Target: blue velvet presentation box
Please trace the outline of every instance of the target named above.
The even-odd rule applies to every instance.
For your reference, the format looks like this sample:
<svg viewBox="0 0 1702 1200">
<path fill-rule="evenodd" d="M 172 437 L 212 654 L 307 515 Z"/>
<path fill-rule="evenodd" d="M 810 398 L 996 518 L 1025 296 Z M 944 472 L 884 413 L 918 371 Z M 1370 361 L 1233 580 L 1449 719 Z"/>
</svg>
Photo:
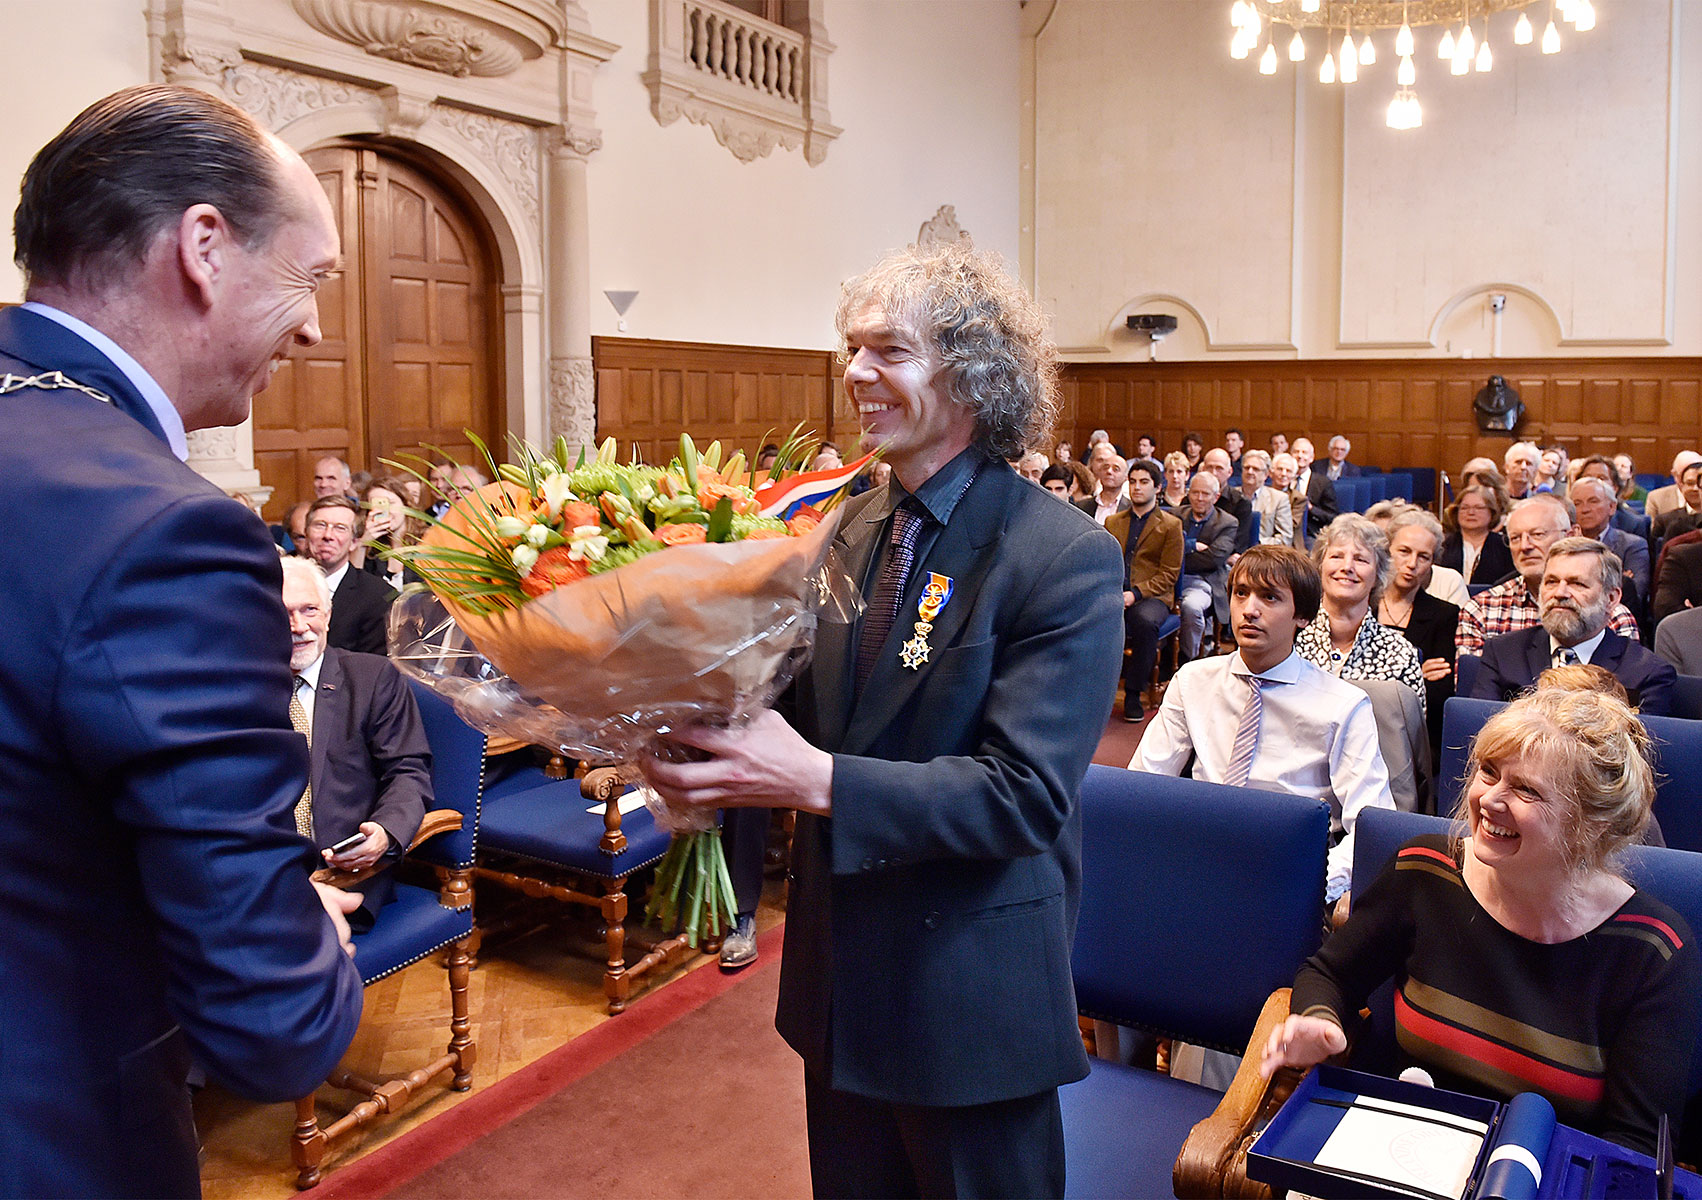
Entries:
<svg viewBox="0 0 1702 1200">
<path fill-rule="evenodd" d="M 1386 1200 L 1550 1200 L 1626 1200 L 1658 1196 L 1655 1159 L 1556 1123 L 1553 1107 L 1541 1096 L 1525 1093 L 1506 1103 L 1323 1065 L 1310 1072 L 1256 1140 L 1247 1156 L 1248 1178 L 1328 1200 L 1374 1197 Z M 1702 1200 L 1702 1177 L 1678 1169 L 1671 1194 L 1682 1200 Z M 1382 1156 L 1412 1171 L 1381 1170 Z M 1437 1165 L 1452 1156 L 1453 1168 Z"/>
</svg>

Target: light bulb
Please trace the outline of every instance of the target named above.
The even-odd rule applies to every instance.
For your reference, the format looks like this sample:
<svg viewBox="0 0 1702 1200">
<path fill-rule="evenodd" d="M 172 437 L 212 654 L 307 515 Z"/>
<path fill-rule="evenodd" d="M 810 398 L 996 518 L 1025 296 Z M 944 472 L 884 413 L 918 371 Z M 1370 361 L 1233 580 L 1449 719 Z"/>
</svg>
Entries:
<svg viewBox="0 0 1702 1200">
<path fill-rule="evenodd" d="M 1356 56 L 1351 47 L 1340 55 L 1339 69 L 1338 73 L 1342 83 L 1346 84 L 1356 82 L 1358 78 L 1358 69 Z"/>
<path fill-rule="evenodd" d="M 1493 59 L 1489 42 L 1486 38 L 1480 46 L 1475 61 L 1475 70 L 1480 73 L 1486 73 L 1492 70 Z"/>
<path fill-rule="evenodd" d="M 1376 52 L 1370 37 L 1367 33 L 1363 39 L 1358 52 L 1359 63 L 1366 66 L 1376 64 Z"/>
<path fill-rule="evenodd" d="M 1336 82 L 1336 68 L 1333 54 L 1326 53 L 1321 62 L 1319 70 L 1319 82 L 1326 84 L 1332 84 Z"/>
<path fill-rule="evenodd" d="M 1238 60 L 1245 59 L 1250 53 L 1251 45 L 1245 34 L 1245 29 L 1237 32 L 1232 39 L 1230 50 L 1231 58 Z"/>
<path fill-rule="evenodd" d="M 1458 46 L 1456 52 L 1450 62 L 1450 74 L 1457 76 L 1468 74 L 1471 70 L 1472 60 L 1470 55 L 1460 53 Z"/>
<path fill-rule="evenodd" d="M 1291 62 L 1299 62 L 1304 60 L 1306 51 L 1304 40 L 1298 30 L 1296 30 L 1288 46 L 1288 57 Z"/>
<path fill-rule="evenodd" d="M 1320 0 L 1301 0 L 1300 7 L 1302 12 L 1310 14 L 1318 12 L 1320 8 Z"/>
<path fill-rule="evenodd" d="M 1460 36 L 1456 41 L 1456 55 L 1470 59 L 1476 50 L 1476 43 L 1472 27 L 1467 23 L 1462 29 Z"/>
<path fill-rule="evenodd" d="M 1563 19 L 1569 19 L 1575 0 L 1557 0 L 1555 5 Z"/>
<path fill-rule="evenodd" d="M 1395 51 L 1398 56 L 1410 56 L 1414 51 L 1414 38 L 1410 26 L 1404 21 L 1397 35 L 1395 42 Z"/>
<path fill-rule="evenodd" d="M 1454 56 L 1455 43 L 1452 30 L 1446 28 L 1438 46 L 1438 58 L 1444 60 L 1450 59 Z"/>
<path fill-rule="evenodd" d="M 1408 130 L 1419 127 L 1422 123 L 1422 113 L 1416 94 L 1409 89 L 1403 89 L 1396 93 L 1387 110 L 1386 123 L 1388 127 L 1398 130 Z"/>
<path fill-rule="evenodd" d="M 1527 14 L 1521 11 L 1513 33 L 1513 39 L 1516 45 L 1528 45 L 1533 41 L 1534 32 Z"/>
<path fill-rule="evenodd" d="M 1595 26 L 1595 11 L 1590 0 L 1581 0 L 1573 10 L 1573 23 L 1576 30 L 1582 32 L 1592 30 Z"/>
<path fill-rule="evenodd" d="M 1357 57 L 1357 50 L 1350 34 L 1345 32 L 1339 48 L 1340 57 L 1344 60 Z"/>
<path fill-rule="evenodd" d="M 1403 87 L 1409 87 L 1416 82 L 1416 71 L 1411 56 L 1402 56 L 1397 75 L 1397 83 Z"/>
<path fill-rule="evenodd" d="M 1249 5 L 1245 22 L 1240 28 L 1256 41 L 1262 30 L 1262 23 L 1258 11 Z"/>
<path fill-rule="evenodd" d="M 1240 29 L 1245 23 L 1248 6 L 1245 0 L 1235 0 L 1230 9 L 1230 22 L 1235 28 Z"/>
<path fill-rule="evenodd" d="M 1541 42 L 1541 51 L 1545 54 L 1552 54 L 1558 52 L 1560 48 L 1560 38 L 1558 30 L 1551 19 L 1544 31 Z"/>
<path fill-rule="evenodd" d="M 1277 68 L 1277 56 L 1273 44 L 1268 42 L 1259 60 L 1259 72 L 1264 75 L 1273 75 Z"/>
</svg>

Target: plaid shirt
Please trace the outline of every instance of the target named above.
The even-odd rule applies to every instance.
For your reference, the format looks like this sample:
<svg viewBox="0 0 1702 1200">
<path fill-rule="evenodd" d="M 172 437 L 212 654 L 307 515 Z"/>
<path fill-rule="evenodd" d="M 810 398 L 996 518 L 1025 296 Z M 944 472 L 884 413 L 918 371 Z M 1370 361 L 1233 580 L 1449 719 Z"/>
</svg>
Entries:
<svg viewBox="0 0 1702 1200">
<path fill-rule="evenodd" d="M 1456 653 L 1481 656 L 1486 639 L 1540 625 L 1540 612 L 1536 595 L 1530 591 L 1522 576 L 1515 576 L 1483 592 L 1471 600 L 1461 609 L 1456 632 Z M 1641 635 L 1634 616 L 1623 603 L 1617 603 L 1609 613 L 1608 628 L 1630 640 L 1639 640 Z"/>
</svg>

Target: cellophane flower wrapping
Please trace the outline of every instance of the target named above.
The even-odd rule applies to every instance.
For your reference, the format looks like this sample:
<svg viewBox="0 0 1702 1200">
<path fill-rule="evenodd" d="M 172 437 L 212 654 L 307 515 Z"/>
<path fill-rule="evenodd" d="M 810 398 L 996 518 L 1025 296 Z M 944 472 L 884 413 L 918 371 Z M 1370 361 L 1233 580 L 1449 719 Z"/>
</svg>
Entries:
<svg viewBox="0 0 1702 1200">
<path fill-rule="evenodd" d="M 473 613 L 419 585 L 405 591 L 391 608 L 390 655 L 402 670 L 447 697 L 470 725 L 490 733 L 554 748 L 591 763 L 624 764 L 655 751 L 668 731 L 691 725 L 728 726 L 771 704 L 808 659 L 819 613 L 826 607 L 842 615 L 861 603 L 847 579 L 826 562 L 839 515 L 835 511 L 804 536 L 671 546 L 608 572 L 577 580 L 514 608 L 490 614 Z M 673 832 L 714 828 L 713 812 L 675 812 L 649 791 L 645 799 L 663 828 Z M 481 491 L 500 504 L 501 483 Z M 425 540 L 453 536 L 434 528 Z"/>
</svg>

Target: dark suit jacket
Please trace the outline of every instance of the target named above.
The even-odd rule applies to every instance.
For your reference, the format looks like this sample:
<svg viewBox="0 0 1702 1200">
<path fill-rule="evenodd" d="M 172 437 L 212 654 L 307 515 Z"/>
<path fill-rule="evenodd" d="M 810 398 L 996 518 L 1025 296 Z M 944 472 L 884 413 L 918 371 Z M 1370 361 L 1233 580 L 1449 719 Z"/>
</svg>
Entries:
<svg viewBox="0 0 1702 1200">
<path fill-rule="evenodd" d="M 1307 480 L 1306 497 L 1308 505 L 1306 521 L 1306 533 L 1309 538 L 1314 538 L 1340 514 L 1339 501 L 1332 483 L 1319 465 L 1314 462 Z"/>
<path fill-rule="evenodd" d="M 322 850 L 357 832 L 362 821 L 374 821 L 384 828 L 391 842 L 387 858 L 398 859 L 412 839 L 431 803 L 430 751 L 416 703 L 397 668 L 386 658 L 331 648 L 324 655 L 314 696 L 310 771 L 316 848 Z M 391 874 L 384 870 L 359 887 L 364 894 L 362 910 L 349 918 L 366 928 L 395 890 Z"/>
<path fill-rule="evenodd" d="M 1362 473 L 1361 467 L 1348 460 L 1344 460 L 1340 469 L 1339 476 L 1345 478 L 1359 477 Z M 1327 474 L 1330 465 L 1329 459 L 1321 460 L 1323 464 L 1323 469 Z M 1318 461 L 1313 463 L 1313 470 L 1319 469 Z"/>
<path fill-rule="evenodd" d="M 1651 596 L 1651 566 L 1647 541 L 1613 526 L 1610 522 L 1599 540 L 1621 559 L 1623 569 L 1630 576 L 1623 581 L 1623 601 L 1627 607 L 1645 621 Z"/>
<path fill-rule="evenodd" d="M 155 416 L 122 372 L 89 344 L 42 315 L 16 307 L 0 311 L 0 375 L 59 371 L 108 395 L 110 404 L 73 390 L 19 390 L 1 399 L 10 433 L 0 444 L 0 494 L 7 520 L 0 551 L 0 857 L 0 901 L 9 925 L 0 945 L 0 997 L 12 1032 L 0 1037 L 0 1193 L 11 1195 L 198 1195 L 197 1147 L 185 1077 L 191 1053 L 213 1079 L 245 1096 L 277 1102 L 309 1094 L 334 1066 L 352 1038 L 361 1008 L 361 981 L 308 882 L 309 847 L 295 832 L 290 812 L 307 776 L 307 749 L 288 721 L 289 643 L 277 553 L 262 521 L 172 456 Z"/>
<path fill-rule="evenodd" d="M 1236 552 L 1239 535 L 1239 523 L 1229 512 L 1215 506 L 1201 530 L 1201 538 L 1209 548 L 1203 551 L 1193 549 L 1186 540 L 1186 524 L 1191 516 L 1191 509 L 1185 505 L 1171 511 L 1184 525 L 1184 541 L 1183 574 L 1207 579 L 1211 583 L 1216 620 L 1228 623 L 1227 592 L 1228 558 Z"/>
<path fill-rule="evenodd" d="M 1073 502 L 1075 506 L 1091 518 L 1095 516 L 1098 508 L 1098 496 L 1097 492 L 1092 496 L 1087 497 L 1082 500 Z M 1125 494 L 1124 496 L 1120 497 L 1116 513 L 1123 513 L 1129 511 L 1132 506 L 1131 502 Z"/>
<path fill-rule="evenodd" d="M 1683 508 L 1662 513 L 1653 518 L 1651 530 L 1651 539 L 1657 546 L 1670 537 L 1702 527 L 1702 513 L 1693 513 Z"/>
<path fill-rule="evenodd" d="M 833 817 L 798 816 L 777 1028 L 813 1073 L 839 1090 L 897 1103 L 951 1107 L 1029 1096 L 1087 1074 L 1068 967 L 1080 886 L 1080 785 L 1110 711 L 1123 652 L 1122 561 L 1113 540 L 1077 512 L 991 462 L 980 471 L 925 558 L 915 565 L 898 620 L 864 688 L 853 698 L 858 626 L 823 622 L 812 661 L 791 692 L 797 727 L 812 744 L 833 752 Z M 833 547 L 853 579 L 865 579 L 895 499 L 884 486 L 848 502 Z M 918 594 L 931 571 L 954 579 L 953 597 L 934 623 L 931 660 L 917 672 L 901 667 L 897 650 L 911 635 Z"/>
<path fill-rule="evenodd" d="M 330 646 L 360 653 L 383 655 L 387 653 L 387 620 L 390 605 L 398 593 L 377 576 L 350 566 L 333 595 L 332 612 L 328 634 Z"/>
<path fill-rule="evenodd" d="M 1503 534 L 1492 530 L 1488 535 L 1470 577 L 1466 579 L 1467 584 L 1495 584 L 1516 570 L 1512 554 Z M 1463 544 L 1460 534 L 1456 531 L 1446 535 L 1435 560 L 1436 564 L 1460 571 L 1463 565 Z"/>
<path fill-rule="evenodd" d="M 1144 524 L 1130 562 L 1127 544 L 1133 509 L 1117 513 L 1108 518 L 1104 529 L 1116 539 L 1128 565 L 1126 584 L 1138 593 L 1138 598 L 1158 599 L 1174 612 L 1176 608 L 1176 583 L 1181 573 L 1184 549 L 1181 522 L 1161 506 L 1154 509 Z"/>
<path fill-rule="evenodd" d="M 1250 500 L 1236 487 L 1222 493 L 1215 503 L 1217 508 L 1227 513 L 1236 520 L 1238 528 L 1234 553 L 1244 552 L 1250 544 L 1250 521 L 1252 509 Z"/>
<path fill-rule="evenodd" d="M 1692 607 L 1702 607 L 1702 540 L 1670 545 L 1661 555 L 1652 606 L 1653 618 L 1656 623 L 1668 616 L 1685 609 L 1687 599 Z"/>
<path fill-rule="evenodd" d="M 1552 665 L 1548 632 L 1540 626 L 1491 638 L 1485 644 L 1480 667 L 1469 694 L 1474 698 L 1509 700 L 1533 686 L 1541 672 Z M 1591 662 L 1613 673 L 1626 688 L 1632 703 L 1646 715 L 1668 715 L 1676 676 L 1673 667 L 1636 642 L 1610 631 L 1606 632 Z"/>
</svg>

